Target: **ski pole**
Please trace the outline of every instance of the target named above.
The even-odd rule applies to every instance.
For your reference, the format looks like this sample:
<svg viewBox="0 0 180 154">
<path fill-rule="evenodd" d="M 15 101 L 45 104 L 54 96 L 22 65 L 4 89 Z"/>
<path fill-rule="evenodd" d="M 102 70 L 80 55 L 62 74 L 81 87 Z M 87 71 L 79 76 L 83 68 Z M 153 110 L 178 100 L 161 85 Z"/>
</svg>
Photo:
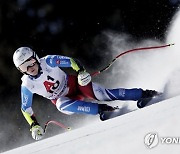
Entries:
<svg viewBox="0 0 180 154">
<path fill-rule="evenodd" d="M 49 124 L 51 124 L 51 123 L 56 125 L 64 129 L 65 130 L 69 130 L 67 131 L 71 130 L 71 128 L 66 126 L 63 124 L 59 122 L 52 120 L 50 120 L 46 122 L 44 128 L 44 133 L 45 133 Z"/>
<path fill-rule="evenodd" d="M 173 45 L 175 44 L 165 44 L 167 45 L 158 46 L 144 47 L 140 48 L 136 48 L 125 51 L 118 55 L 106 66 L 102 69 L 91 74 L 91 76 L 95 76 L 101 73 L 102 72 L 106 71 L 117 59 L 124 55 L 129 53 L 138 51 L 143 50 L 148 50 L 152 49 L 163 48 L 168 47 Z"/>
</svg>

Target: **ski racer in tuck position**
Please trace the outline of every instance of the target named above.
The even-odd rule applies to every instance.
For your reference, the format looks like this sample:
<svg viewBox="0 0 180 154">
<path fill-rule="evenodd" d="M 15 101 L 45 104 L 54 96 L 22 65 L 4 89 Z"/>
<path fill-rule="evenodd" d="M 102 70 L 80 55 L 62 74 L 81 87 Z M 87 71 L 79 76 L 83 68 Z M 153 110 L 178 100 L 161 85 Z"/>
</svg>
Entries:
<svg viewBox="0 0 180 154">
<path fill-rule="evenodd" d="M 38 140 L 42 138 L 44 133 L 42 128 L 36 119 L 32 108 L 33 94 L 37 94 L 42 96 L 50 100 L 56 107 L 59 111 L 66 114 L 81 113 L 95 115 L 99 114 L 101 119 L 105 111 L 113 111 L 115 108 L 106 104 L 99 104 L 95 102 L 88 101 L 84 101 L 84 98 L 92 99 L 100 101 L 125 100 L 133 100 L 138 102 L 137 104 L 139 108 L 144 107 L 139 103 L 142 99 L 146 98 L 150 98 L 158 94 L 155 90 L 144 90 L 140 88 L 126 89 L 122 88 L 110 89 L 105 88 L 91 81 L 91 76 L 80 63 L 80 62 L 72 58 L 58 55 L 48 55 L 40 59 L 35 52 L 31 48 L 27 47 L 19 47 L 15 52 L 13 56 L 13 61 L 18 70 L 24 74 L 22 78 L 21 91 L 21 110 L 25 118 L 29 124 L 31 128 L 30 130 L 32 135 L 33 139 Z M 64 72 L 61 68 L 70 67 L 77 72 L 77 76 L 69 75 Z"/>
</svg>

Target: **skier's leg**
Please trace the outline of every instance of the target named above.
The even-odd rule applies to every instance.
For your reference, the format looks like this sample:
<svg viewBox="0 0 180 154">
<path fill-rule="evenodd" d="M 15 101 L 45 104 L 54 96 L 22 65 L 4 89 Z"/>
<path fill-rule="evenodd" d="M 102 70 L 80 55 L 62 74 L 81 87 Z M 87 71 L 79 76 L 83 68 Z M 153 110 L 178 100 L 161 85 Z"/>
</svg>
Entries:
<svg viewBox="0 0 180 154">
<path fill-rule="evenodd" d="M 127 89 L 119 88 L 117 89 L 105 89 L 106 93 L 110 98 L 112 100 L 135 100 L 133 101 L 139 100 L 142 96 L 142 94 L 143 90 L 141 89 L 135 88 L 131 89 Z"/>
<path fill-rule="evenodd" d="M 132 100 L 137 101 L 137 104 L 138 108 L 142 108 L 142 107 L 146 106 L 147 103 L 154 97 L 158 95 L 160 95 L 163 93 L 160 93 L 154 90 L 146 90 L 134 88 L 132 89 L 125 89 L 121 88 L 115 89 L 107 89 L 97 84 L 93 83 L 93 90 L 95 95 L 97 99 L 104 101 L 119 100 Z"/>
<path fill-rule="evenodd" d="M 80 113 L 90 114 L 94 115 L 98 114 L 98 112 L 99 108 L 97 103 L 87 102 L 79 100 L 74 100 L 70 99 L 67 97 L 62 97 L 57 99 L 56 104 L 57 109 L 63 113 L 67 114 Z"/>
<path fill-rule="evenodd" d="M 92 84 L 93 90 L 96 98 L 99 100 L 105 101 L 118 100 L 133 100 L 135 101 L 141 99 L 143 91 L 142 89 L 132 88 L 134 89 L 126 89 L 122 88 L 114 89 L 107 89 L 97 84 L 93 83 Z"/>
</svg>

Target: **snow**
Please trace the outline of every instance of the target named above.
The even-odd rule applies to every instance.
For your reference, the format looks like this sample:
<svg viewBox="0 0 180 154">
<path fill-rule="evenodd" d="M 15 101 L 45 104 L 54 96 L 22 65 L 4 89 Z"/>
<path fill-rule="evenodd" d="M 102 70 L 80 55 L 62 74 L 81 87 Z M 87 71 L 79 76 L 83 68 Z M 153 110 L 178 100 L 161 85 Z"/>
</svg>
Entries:
<svg viewBox="0 0 180 154">
<path fill-rule="evenodd" d="M 148 153 L 158 154 L 161 153 L 165 154 L 172 153 L 178 153 L 180 150 L 180 144 L 164 144 L 160 143 L 155 147 L 151 149 L 147 148 L 144 143 L 144 139 L 145 135 L 151 132 L 156 132 L 159 136 L 166 137 L 180 137 L 180 119 L 179 121 L 180 113 L 180 96 L 172 98 L 136 111 L 103 122 L 97 121 L 93 123 L 78 129 L 74 130 L 46 139 L 9 151 L 5 152 L 5 154 L 9 154 L 26 153 L 28 154 L 33 153 L 44 154 L 48 153 L 59 154 L 59 153 L 66 154 L 71 154 L 69 153 L 78 154 L 94 154 L 101 153 L 105 154 L 116 153 L 122 153 L 126 154 L 135 153 L 141 154 Z"/>
</svg>

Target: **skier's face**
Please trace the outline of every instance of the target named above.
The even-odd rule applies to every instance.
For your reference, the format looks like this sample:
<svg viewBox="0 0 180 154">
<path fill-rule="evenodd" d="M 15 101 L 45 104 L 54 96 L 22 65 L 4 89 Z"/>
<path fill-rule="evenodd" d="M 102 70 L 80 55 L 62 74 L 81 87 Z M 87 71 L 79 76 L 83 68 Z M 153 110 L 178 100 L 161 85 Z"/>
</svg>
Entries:
<svg viewBox="0 0 180 154">
<path fill-rule="evenodd" d="M 30 65 L 27 69 L 27 72 L 26 73 L 32 76 L 36 76 L 38 73 L 39 66 L 38 65 L 36 61 L 31 67 Z"/>
<path fill-rule="evenodd" d="M 25 62 L 21 65 L 20 64 L 19 68 L 23 73 L 27 73 L 28 75 L 35 76 L 39 73 L 38 72 L 39 67 L 37 62 L 36 59 L 32 58 L 31 58 Z"/>
</svg>

